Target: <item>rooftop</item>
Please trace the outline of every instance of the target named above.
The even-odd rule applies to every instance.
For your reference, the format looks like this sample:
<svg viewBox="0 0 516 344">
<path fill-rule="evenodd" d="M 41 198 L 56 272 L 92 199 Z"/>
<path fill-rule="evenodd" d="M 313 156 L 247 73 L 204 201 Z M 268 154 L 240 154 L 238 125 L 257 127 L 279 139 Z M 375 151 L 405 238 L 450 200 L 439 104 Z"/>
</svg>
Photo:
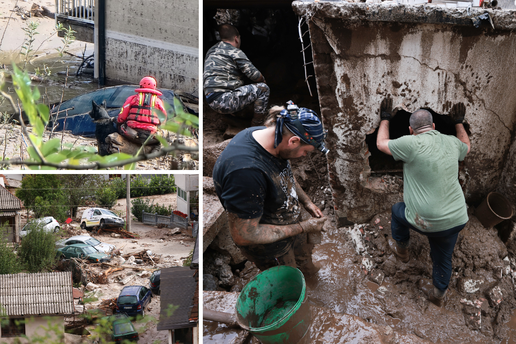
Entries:
<svg viewBox="0 0 516 344">
<path fill-rule="evenodd" d="M 197 326 L 198 318 L 198 293 L 196 293 L 198 288 L 198 270 L 194 270 L 187 267 L 174 267 L 161 270 L 161 305 L 160 320 L 157 327 L 158 331 L 193 327 Z M 170 305 L 177 307 L 172 314 L 167 316 L 171 309 Z"/>
<path fill-rule="evenodd" d="M 50 315 L 69 315 L 74 313 L 74 309 L 72 289 L 72 277 L 71 272 L 55 272 L 51 273 L 42 273 L 28 274 L 24 273 L 0 275 L 0 303 L 2 306 L 2 312 L 9 316 Z"/>
</svg>

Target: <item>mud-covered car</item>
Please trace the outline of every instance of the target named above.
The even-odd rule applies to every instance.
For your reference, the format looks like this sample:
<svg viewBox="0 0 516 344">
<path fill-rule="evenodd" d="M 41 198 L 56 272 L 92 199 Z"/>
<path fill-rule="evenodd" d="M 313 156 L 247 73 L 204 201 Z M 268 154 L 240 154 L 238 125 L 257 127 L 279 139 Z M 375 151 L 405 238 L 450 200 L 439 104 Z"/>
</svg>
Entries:
<svg viewBox="0 0 516 344">
<path fill-rule="evenodd" d="M 101 262 L 106 262 L 110 260 L 110 257 L 106 254 L 98 251 L 93 247 L 89 245 L 85 244 L 74 244 L 70 245 L 57 249 L 57 257 L 67 259 L 74 258 L 87 259 L 92 262 L 96 263 Z"/>
<path fill-rule="evenodd" d="M 149 279 L 149 288 L 153 294 L 158 295 L 160 295 L 160 284 L 161 270 L 157 270 L 153 272 Z"/>
<path fill-rule="evenodd" d="M 98 252 L 108 253 L 115 249 L 115 246 L 111 244 L 103 243 L 96 239 L 88 235 L 80 235 L 76 236 L 73 236 L 67 239 L 62 239 L 56 242 L 56 248 L 61 248 L 69 245 L 78 244 L 86 244 L 91 246 L 95 248 Z"/>
<path fill-rule="evenodd" d="M 40 225 L 44 231 L 49 232 L 58 232 L 60 228 L 60 224 L 51 216 L 30 220 L 21 230 L 20 233 L 20 237 L 23 237 L 22 238 L 27 235 L 30 230 L 36 226 Z"/>
<path fill-rule="evenodd" d="M 125 313 L 130 316 L 135 316 L 140 315 L 144 318 L 145 309 L 151 301 L 152 296 L 152 292 L 147 288 L 143 286 L 137 285 L 124 287 L 120 293 L 117 299 L 116 308 L 116 313 Z"/>
<path fill-rule="evenodd" d="M 123 228 L 125 225 L 125 221 L 113 212 L 109 210 L 101 208 L 88 208 L 83 212 L 81 220 L 81 228 L 86 230 L 90 230 L 95 227 L 99 227 L 100 229 L 109 228 Z"/>
<path fill-rule="evenodd" d="M 123 313 L 118 313 L 120 314 L 115 314 L 107 318 L 108 322 L 110 335 L 110 339 L 116 343 L 129 341 L 130 342 L 138 342 L 139 338 L 138 333 L 127 315 Z"/>
</svg>

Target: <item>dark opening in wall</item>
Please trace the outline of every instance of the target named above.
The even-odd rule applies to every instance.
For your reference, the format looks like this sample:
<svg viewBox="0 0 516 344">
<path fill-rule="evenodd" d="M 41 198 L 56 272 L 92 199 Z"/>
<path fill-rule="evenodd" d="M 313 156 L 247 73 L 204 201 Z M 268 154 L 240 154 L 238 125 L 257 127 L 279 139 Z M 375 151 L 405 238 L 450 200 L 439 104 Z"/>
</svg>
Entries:
<svg viewBox="0 0 516 344">
<path fill-rule="evenodd" d="M 395 161 L 393 157 L 378 150 L 376 144 L 378 132 L 378 127 L 373 133 L 366 136 L 366 143 L 371 154 L 369 158 L 369 163 L 372 174 L 402 174 L 403 170 L 403 163 L 400 161 Z M 395 139 L 405 135 L 409 135 L 409 120 L 411 113 L 404 110 L 399 110 L 390 122 L 389 129 L 389 135 L 390 139 Z M 456 135 L 455 125 L 452 119 L 447 115 L 441 115 L 430 109 L 425 109 L 431 112 L 437 130 L 442 133 L 448 135 Z"/>
</svg>

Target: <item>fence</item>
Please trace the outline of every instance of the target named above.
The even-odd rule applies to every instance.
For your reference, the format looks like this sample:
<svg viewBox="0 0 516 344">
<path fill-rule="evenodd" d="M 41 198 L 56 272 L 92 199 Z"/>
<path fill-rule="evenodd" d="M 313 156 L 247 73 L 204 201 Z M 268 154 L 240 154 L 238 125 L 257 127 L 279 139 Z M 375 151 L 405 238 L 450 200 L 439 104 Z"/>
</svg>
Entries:
<svg viewBox="0 0 516 344">
<path fill-rule="evenodd" d="M 56 14 L 60 17 L 71 19 L 75 19 L 79 20 L 93 23 L 94 19 L 94 6 L 95 0 L 56 0 Z"/>
<path fill-rule="evenodd" d="M 148 224 L 157 226 L 158 224 L 162 224 L 167 227 L 172 228 L 178 227 L 182 228 L 187 229 L 188 225 L 188 219 L 174 214 L 167 216 L 160 215 L 153 213 L 148 213 L 144 211 L 142 213 L 142 221 L 144 224 Z"/>
</svg>

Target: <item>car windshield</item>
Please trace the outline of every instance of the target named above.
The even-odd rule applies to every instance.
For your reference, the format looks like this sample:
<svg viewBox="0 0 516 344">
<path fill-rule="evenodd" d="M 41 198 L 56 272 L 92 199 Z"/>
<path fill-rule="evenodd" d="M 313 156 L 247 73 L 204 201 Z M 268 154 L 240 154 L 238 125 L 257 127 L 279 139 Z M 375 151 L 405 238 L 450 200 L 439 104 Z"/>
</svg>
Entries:
<svg viewBox="0 0 516 344">
<path fill-rule="evenodd" d="M 107 215 L 118 217 L 116 214 L 108 210 L 102 209 L 100 209 L 102 213 L 102 214 Z"/>
<path fill-rule="evenodd" d="M 87 254 L 94 254 L 99 252 L 97 250 L 90 246 L 86 246 L 81 249 Z"/>
<path fill-rule="evenodd" d="M 45 224 L 48 224 L 52 222 L 52 218 L 50 217 L 46 217 L 48 218 L 44 218 L 42 222 Z"/>
<path fill-rule="evenodd" d="M 133 305 L 137 303 L 137 301 L 136 296 L 126 295 L 124 296 L 120 296 L 118 302 L 119 304 L 124 305 Z"/>
<path fill-rule="evenodd" d="M 87 240 L 86 239 L 85 243 L 92 246 L 96 246 L 100 244 L 101 244 L 101 242 L 94 238 L 92 238 Z"/>
<path fill-rule="evenodd" d="M 135 331 L 133 327 L 130 323 L 126 322 L 128 323 L 119 323 L 114 325 L 114 333 L 117 334 L 121 334 L 133 332 Z"/>
</svg>

